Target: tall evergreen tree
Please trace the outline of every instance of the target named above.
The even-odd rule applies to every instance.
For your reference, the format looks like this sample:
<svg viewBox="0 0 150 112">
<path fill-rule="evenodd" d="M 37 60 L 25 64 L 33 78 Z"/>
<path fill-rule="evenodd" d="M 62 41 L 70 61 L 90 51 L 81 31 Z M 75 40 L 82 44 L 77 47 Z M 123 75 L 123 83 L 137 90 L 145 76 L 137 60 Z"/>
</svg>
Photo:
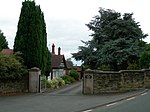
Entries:
<svg viewBox="0 0 150 112">
<path fill-rule="evenodd" d="M 85 42 L 85 46 L 81 46 L 79 47 L 79 51 L 78 53 L 74 53 L 73 56 L 76 60 L 81 60 L 85 63 L 83 64 L 86 65 L 90 67 L 95 69 L 100 67 L 103 65 L 110 67 L 110 69 L 114 70 L 127 69 L 129 63 L 135 63 L 136 60 L 137 62 L 141 53 L 144 49 L 145 44 L 143 40 L 142 39 L 148 36 L 144 34 L 139 26 L 140 26 L 138 22 L 135 22 L 135 21 L 132 17 L 133 14 L 127 13 L 126 12 L 123 16 L 119 13 L 113 10 L 100 8 L 99 13 L 100 14 L 94 17 L 94 18 L 87 26 L 93 33 L 90 35 L 93 37 L 91 41 Z"/>
<path fill-rule="evenodd" d="M 0 31 L 0 52 L 3 48 L 4 49 L 8 48 L 8 43 L 6 39 L 6 38 L 1 30 Z"/>
<path fill-rule="evenodd" d="M 46 65 L 47 54 L 47 42 L 46 25 L 44 19 L 44 15 L 40 8 L 40 6 L 37 6 L 34 1 L 25 0 L 22 4 L 21 12 L 18 24 L 18 29 L 16 34 L 14 46 L 14 50 L 15 52 L 19 51 L 22 53 L 22 57 L 24 60 L 24 64 L 29 68 L 36 67 L 40 68 L 43 73 Z"/>
<path fill-rule="evenodd" d="M 46 71 L 47 61 L 51 61 L 49 60 L 47 60 L 49 55 L 49 52 L 47 46 L 47 39 L 46 26 L 44 18 L 44 14 L 43 13 L 41 14 L 42 20 L 42 59 L 41 66 L 43 71 Z"/>
<path fill-rule="evenodd" d="M 47 52 L 47 61 L 45 71 L 45 75 L 48 77 L 51 70 L 51 53 L 48 49 L 47 47 L 48 54 Z"/>
</svg>

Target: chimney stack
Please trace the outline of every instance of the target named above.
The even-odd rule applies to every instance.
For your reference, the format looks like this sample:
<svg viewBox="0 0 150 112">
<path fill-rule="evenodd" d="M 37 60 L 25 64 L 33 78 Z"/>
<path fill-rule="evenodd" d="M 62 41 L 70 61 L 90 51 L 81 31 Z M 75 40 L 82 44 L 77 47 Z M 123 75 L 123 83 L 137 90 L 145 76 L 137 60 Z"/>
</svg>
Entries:
<svg viewBox="0 0 150 112">
<path fill-rule="evenodd" d="M 52 54 L 55 54 L 55 45 L 53 43 L 52 48 Z"/>
<path fill-rule="evenodd" d="M 58 55 L 61 55 L 61 48 L 59 46 L 58 51 Z"/>
</svg>

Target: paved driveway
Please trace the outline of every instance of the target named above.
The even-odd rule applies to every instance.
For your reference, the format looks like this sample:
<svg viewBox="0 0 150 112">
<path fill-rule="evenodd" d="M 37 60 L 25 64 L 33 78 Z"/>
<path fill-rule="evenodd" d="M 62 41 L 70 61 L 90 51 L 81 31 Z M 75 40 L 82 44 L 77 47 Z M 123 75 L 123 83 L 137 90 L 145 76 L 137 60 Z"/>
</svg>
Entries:
<svg viewBox="0 0 150 112">
<path fill-rule="evenodd" d="M 31 94 L 29 94 L 21 96 L 6 96 L 0 97 L 0 112 L 82 112 L 82 110 L 87 109 L 94 106 L 99 105 L 113 101 L 120 98 L 132 95 L 133 93 L 120 94 L 116 95 L 106 95 L 96 96 L 90 95 L 92 96 L 86 95 L 82 95 L 81 92 L 82 91 L 81 88 L 82 83 L 80 82 L 70 86 L 69 86 L 66 88 L 61 89 L 53 92 L 51 93 Z"/>
</svg>

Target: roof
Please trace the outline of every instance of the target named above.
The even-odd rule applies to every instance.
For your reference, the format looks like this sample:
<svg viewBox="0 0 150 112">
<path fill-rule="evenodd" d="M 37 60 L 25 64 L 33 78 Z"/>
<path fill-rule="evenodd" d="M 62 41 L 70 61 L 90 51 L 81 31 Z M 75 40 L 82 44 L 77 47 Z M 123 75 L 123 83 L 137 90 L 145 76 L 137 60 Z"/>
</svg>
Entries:
<svg viewBox="0 0 150 112">
<path fill-rule="evenodd" d="M 11 49 L 3 49 L 1 52 L 1 53 L 11 55 L 9 54 L 13 54 L 15 52 Z"/>
<path fill-rule="evenodd" d="M 60 66 L 62 62 L 64 63 L 65 67 L 63 67 L 64 68 L 66 68 L 66 64 L 64 55 L 52 55 L 52 59 L 51 57 L 52 61 L 52 68 L 62 68 L 62 67 Z"/>
<path fill-rule="evenodd" d="M 66 62 L 67 68 L 69 69 L 73 69 L 73 65 L 67 61 Z"/>
<path fill-rule="evenodd" d="M 83 67 L 81 66 L 75 66 L 75 69 L 79 72 L 83 71 Z"/>
</svg>

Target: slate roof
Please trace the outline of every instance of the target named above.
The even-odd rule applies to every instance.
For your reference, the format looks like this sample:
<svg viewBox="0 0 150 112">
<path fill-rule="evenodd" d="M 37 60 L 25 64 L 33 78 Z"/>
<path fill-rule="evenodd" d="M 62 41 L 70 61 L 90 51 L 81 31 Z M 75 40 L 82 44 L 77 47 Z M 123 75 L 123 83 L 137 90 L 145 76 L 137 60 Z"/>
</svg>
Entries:
<svg viewBox="0 0 150 112">
<path fill-rule="evenodd" d="M 1 52 L 1 53 L 6 54 L 8 54 L 9 55 L 14 53 L 12 49 L 3 49 Z"/>
<path fill-rule="evenodd" d="M 52 55 L 51 60 L 52 58 L 52 68 L 62 68 L 61 66 L 60 66 L 62 62 L 63 60 L 63 62 L 65 66 L 65 67 L 62 67 L 64 68 L 66 68 L 66 65 L 65 59 L 64 55 Z"/>
</svg>

